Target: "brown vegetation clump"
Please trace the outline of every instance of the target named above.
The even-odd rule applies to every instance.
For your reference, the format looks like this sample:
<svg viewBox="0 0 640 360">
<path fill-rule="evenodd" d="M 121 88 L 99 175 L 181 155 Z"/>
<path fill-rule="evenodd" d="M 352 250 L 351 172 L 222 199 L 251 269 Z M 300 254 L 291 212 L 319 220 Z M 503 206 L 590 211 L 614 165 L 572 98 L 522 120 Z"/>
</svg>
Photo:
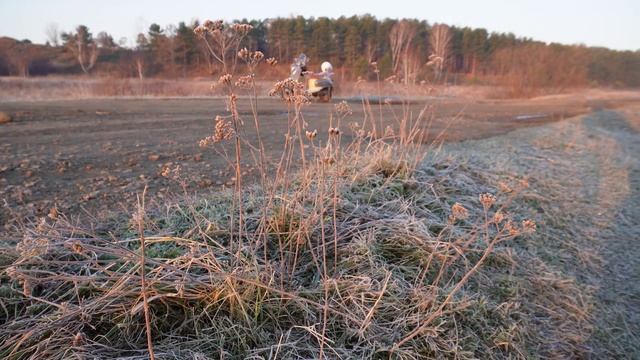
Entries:
<svg viewBox="0 0 640 360">
<path fill-rule="evenodd" d="M 4 124 L 8 123 L 12 121 L 12 117 L 8 114 L 4 112 L 0 112 L 0 124 Z"/>
<path fill-rule="evenodd" d="M 18 357 L 42 354 L 112 357 L 145 357 L 146 350 L 143 291 L 148 300 L 153 353 L 159 358 L 267 357 L 277 352 L 284 358 L 375 358 L 381 356 L 429 357 L 445 351 L 457 353 L 463 358 L 512 350 L 495 348 L 493 330 L 520 337 L 515 318 L 500 318 L 485 326 L 484 301 L 475 297 L 477 286 L 491 288 L 475 278 L 488 262 L 509 268 L 509 261 L 494 253 L 514 238 L 525 236 L 520 228 L 508 232 L 506 225 L 491 226 L 487 233 L 482 218 L 484 211 L 497 212 L 498 208 L 483 209 L 465 195 L 467 191 L 485 191 L 485 184 L 472 184 L 477 188 L 459 189 L 447 173 L 452 164 L 428 162 L 418 167 L 402 165 L 403 171 L 386 172 L 385 167 L 400 168 L 397 158 L 389 156 L 387 165 L 367 166 L 381 156 L 376 147 L 402 150 L 395 145 L 378 144 L 357 158 L 345 153 L 334 154 L 339 160 L 330 165 L 319 160 L 288 181 L 288 190 L 277 188 L 272 194 L 256 187 L 239 198 L 232 192 L 203 197 L 138 214 L 133 225 L 108 229 L 112 237 L 83 231 L 62 215 L 46 221 L 20 244 L 21 253 L 9 252 L 11 268 L 4 279 L 7 293 L 2 301 L 11 313 L 0 333 L 2 353 Z M 457 197 L 470 210 L 458 211 L 456 223 L 450 223 L 448 202 Z M 147 260 L 140 261 L 143 229 Z M 146 285 L 141 288 L 141 264 L 145 264 Z M 242 228 L 237 228 L 239 217 L 243 217 Z M 65 331 L 53 331 L 63 324 Z"/>
</svg>

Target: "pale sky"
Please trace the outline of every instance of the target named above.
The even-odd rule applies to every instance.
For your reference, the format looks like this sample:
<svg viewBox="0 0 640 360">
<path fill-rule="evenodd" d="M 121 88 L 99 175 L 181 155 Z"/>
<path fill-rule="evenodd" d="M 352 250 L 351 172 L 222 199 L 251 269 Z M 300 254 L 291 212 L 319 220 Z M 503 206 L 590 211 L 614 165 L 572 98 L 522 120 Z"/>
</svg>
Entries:
<svg viewBox="0 0 640 360">
<path fill-rule="evenodd" d="M 324 16 L 332 17 L 371 14 L 380 19 L 405 17 L 460 26 L 483 27 L 490 31 L 509 32 L 543 41 L 608 47 L 623 50 L 640 50 L 640 0 L 455 0 L 451 1 L 359 0 L 288 1 L 266 0 L 172 0 L 0 0 L 0 35 L 23 39 L 27 38 L 38 43 L 45 43 L 45 29 L 49 23 L 56 23 L 61 30 L 69 31 L 79 24 L 87 25 L 94 34 L 105 30 L 117 41 L 123 37 L 129 38 L 129 44 L 138 32 L 146 31 L 149 25 L 154 22 L 164 26 L 184 21 L 188 23 L 195 19 L 259 19 L 300 15 L 317 17 Z"/>
</svg>

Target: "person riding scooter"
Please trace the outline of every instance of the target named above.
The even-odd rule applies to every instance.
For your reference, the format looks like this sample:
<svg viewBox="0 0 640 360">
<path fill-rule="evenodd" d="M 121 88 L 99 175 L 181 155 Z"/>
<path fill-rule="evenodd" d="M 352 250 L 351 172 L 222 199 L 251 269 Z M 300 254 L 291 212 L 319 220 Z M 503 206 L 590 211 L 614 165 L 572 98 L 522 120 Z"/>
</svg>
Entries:
<svg viewBox="0 0 640 360">
<path fill-rule="evenodd" d="M 290 68 L 290 79 L 297 81 L 300 81 L 300 79 L 307 71 L 307 64 L 309 59 L 305 54 L 301 54 L 295 58 Z"/>
<path fill-rule="evenodd" d="M 297 81 L 304 76 L 308 77 L 307 87 L 312 96 L 318 98 L 320 101 L 327 102 L 331 100 L 333 89 L 333 83 L 332 78 L 334 74 L 332 65 L 328 62 L 323 62 L 321 66 L 321 72 L 317 73 L 307 72 L 308 57 L 304 54 L 300 54 L 294 61 L 291 66 L 290 78 Z"/>
<path fill-rule="evenodd" d="M 330 101 L 332 95 L 333 87 L 333 83 L 332 78 L 334 74 L 332 65 L 328 62 L 324 61 L 321 65 L 321 72 L 312 74 L 308 82 L 308 91 L 318 98 L 322 101 L 326 102 Z"/>
</svg>

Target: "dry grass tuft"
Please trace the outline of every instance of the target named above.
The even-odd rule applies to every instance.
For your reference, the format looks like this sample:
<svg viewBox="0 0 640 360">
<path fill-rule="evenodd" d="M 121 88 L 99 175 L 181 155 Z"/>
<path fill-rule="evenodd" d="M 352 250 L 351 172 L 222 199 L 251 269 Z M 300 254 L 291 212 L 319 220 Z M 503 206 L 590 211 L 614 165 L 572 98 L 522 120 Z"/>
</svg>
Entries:
<svg viewBox="0 0 640 360">
<path fill-rule="evenodd" d="M 484 209 L 470 202 L 465 192 L 485 190 L 483 183 L 461 191 L 455 188 L 448 164 L 432 163 L 410 169 L 388 158 L 385 164 L 405 170 L 387 173 L 372 165 L 363 175 L 363 166 L 377 159 L 364 157 L 350 167 L 348 158 L 325 170 L 325 178 L 302 179 L 287 192 L 308 199 L 274 199 L 266 214 L 260 209 L 270 196 L 257 188 L 243 199 L 244 224 L 242 246 L 233 246 L 239 241 L 238 230 L 230 228 L 235 196 L 230 193 L 170 205 L 166 211 L 147 212 L 146 223 L 146 259 L 141 263 L 141 215 L 131 227 L 107 230 L 110 235 L 89 233 L 61 215 L 45 220 L 20 243 L 21 253 L 12 253 L 9 270 L 3 276 L 4 326 L 0 332 L 3 342 L 0 351 L 4 358 L 44 357 L 147 357 L 143 295 L 147 291 L 155 356 L 159 358 L 248 358 L 299 358 L 325 357 L 372 358 L 394 354 L 401 357 L 419 358 L 447 352 L 466 359 L 480 353 L 502 355 L 506 349 L 525 347 L 516 327 L 518 321 L 508 313 L 495 318 L 502 307 L 473 273 L 491 262 L 491 268 L 508 269 L 509 261 L 498 259 L 503 242 L 519 236 L 506 232 L 504 226 L 487 227 L 483 219 Z M 458 199 L 468 207 L 468 218 L 449 222 L 451 199 Z M 334 209 L 332 198 L 320 198 L 325 183 L 337 184 L 339 201 Z M 146 288 L 141 288 L 141 264 L 145 264 Z M 516 337 L 516 343 L 499 347 L 495 343 Z M 310 168 L 307 173 L 316 173 L 322 169 Z"/>
</svg>

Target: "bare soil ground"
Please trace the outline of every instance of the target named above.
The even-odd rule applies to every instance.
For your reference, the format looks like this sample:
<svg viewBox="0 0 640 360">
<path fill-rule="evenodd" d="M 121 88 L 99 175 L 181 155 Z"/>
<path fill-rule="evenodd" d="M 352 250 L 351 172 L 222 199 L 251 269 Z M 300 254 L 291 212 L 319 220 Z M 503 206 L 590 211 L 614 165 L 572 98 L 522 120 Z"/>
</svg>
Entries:
<svg viewBox="0 0 640 360">
<path fill-rule="evenodd" d="M 3 205 L 0 215 L 0 224 L 7 230 L 30 216 L 46 214 L 53 206 L 72 216 L 106 211 L 130 209 L 146 183 L 149 187 L 149 198 L 159 200 L 183 190 L 177 182 L 161 176 L 162 168 L 180 165 L 188 193 L 231 185 L 234 180 L 225 158 L 210 149 L 199 148 L 197 141 L 212 133 L 214 115 L 225 113 L 224 99 L 112 99 L 6 102 L 0 104 L 0 111 L 10 114 L 14 121 L 0 126 L 0 195 Z M 520 128 L 543 124 L 601 108 L 615 108 L 638 98 L 628 93 L 613 95 L 605 93 L 597 96 L 564 96 L 541 99 L 504 101 L 457 99 L 453 98 L 413 100 L 411 104 L 382 104 L 383 117 L 390 120 L 381 126 L 394 125 L 394 119 L 409 113 L 415 118 L 425 106 L 430 108 L 424 124 L 430 128 L 431 140 L 456 141 L 494 136 Z M 287 124 L 287 107 L 274 99 L 260 99 L 259 114 L 267 153 L 275 160 L 280 153 Z M 333 105 L 314 103 L 305 109 L 304 114 L 309 129 L 317 129 L 321 135 L 327 130 Z M 245 120 L 248 138 L 256 138 L 250 107 L 241 105 L 240 111 Z M 354 110 L 353 121 L 362 121 L 367 110 L 359 99 L 348 99 Z M 245 173 L 250 177 L 255 170 L 247 163 Z M 377 104 L 371 104 L 371 111 L 377 114 L 380 110 Z"/>
</svg>

